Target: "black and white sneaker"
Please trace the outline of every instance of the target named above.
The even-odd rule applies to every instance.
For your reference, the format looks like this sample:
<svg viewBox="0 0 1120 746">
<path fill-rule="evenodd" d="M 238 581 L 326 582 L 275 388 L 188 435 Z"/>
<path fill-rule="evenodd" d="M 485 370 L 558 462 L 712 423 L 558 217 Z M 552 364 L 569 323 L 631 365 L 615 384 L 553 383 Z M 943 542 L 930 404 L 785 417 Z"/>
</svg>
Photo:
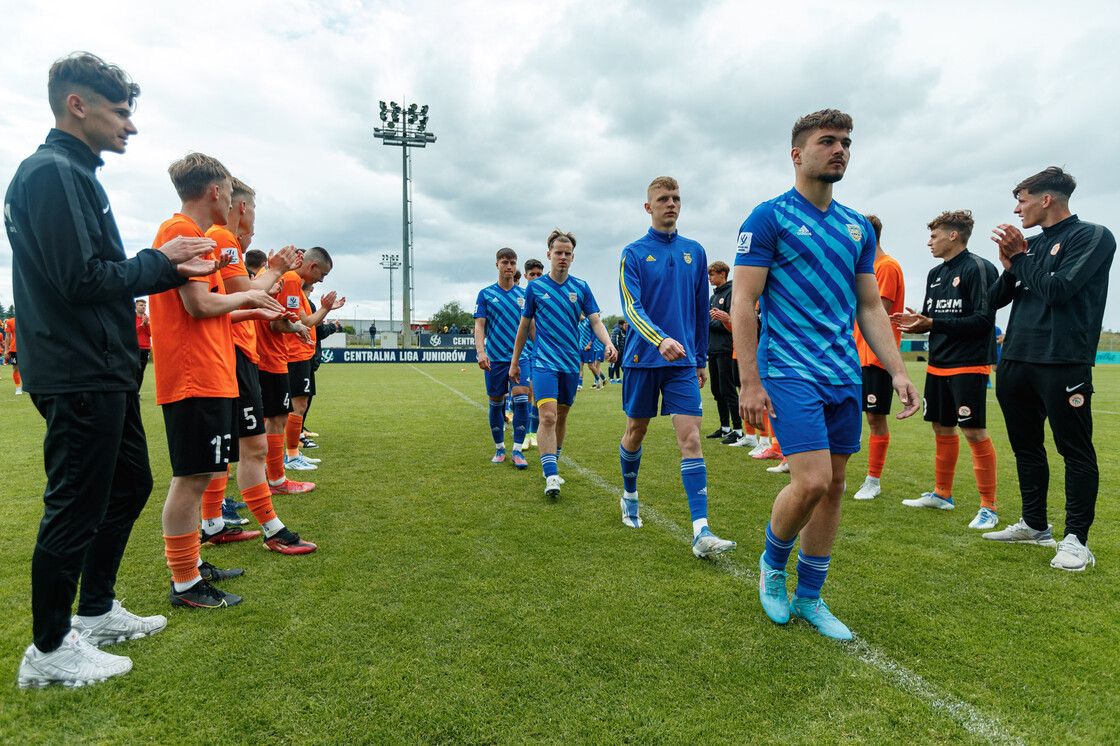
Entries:
<svg viewBox="0 0 1120 746">
<path fill-rule="evenodd" d="M 199 582 L 184 591 L 176 591 L 172 581 L 170 600 L 172 606 L 213 609 L 229 607 L 242 602 L 242 597 L 221 590 L 213 586 L 207 580 L 200 580 Z"/>
<path fill-rule="evenodd" d="M 732 430 L 720 442 L 724 445 L 733 445 L 743 438 L 743 434 L 739 432 Z"/>
<path fill-rule="evenodd" d="M 198 568 L 201 576 L 204 581 L 215 582 L 226 580 L 243 575 L 245 570 L 239 568 L 231 568 L 227 570 L 220 569 L 208 562 L 204 561 Z"/>
<path fill-rule="evenodd" d="M 712 439 L 723 438 L 727 436 L 730 431 L 726 431 L 721 428 L 715 431 L 709 435 L 705 436 L 708 439 Z"/>
</svg>

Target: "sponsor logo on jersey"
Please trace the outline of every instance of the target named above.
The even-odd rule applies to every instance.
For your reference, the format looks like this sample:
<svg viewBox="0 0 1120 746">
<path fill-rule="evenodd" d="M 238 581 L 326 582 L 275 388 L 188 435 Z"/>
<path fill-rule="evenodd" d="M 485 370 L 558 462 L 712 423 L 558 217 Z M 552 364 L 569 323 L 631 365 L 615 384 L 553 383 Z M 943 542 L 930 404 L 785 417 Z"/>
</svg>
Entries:
<svg viewBox="0 0 1120 746">
<path fill-rule="evenodd" d="M 740 232 L 738 238 L 736 254 L 745 254 L 750 252 L 752 237 L 754 235 L 750 232 Z"/>
<path fill-rule="evenodd" d="M 545 293 L 541 295 L 541 300 L 550 300 L 550 297 L 548 293 Z"/>
<path fill-rule="evenodd" d="M 570 301 L 573 303 L 577 302 L 577 293 L 575 292 L 570 292 L 568 298 L 569 296 Z"/>
<path fill-rule="evenodd" d="M 1061 245 L 1060 241 L 1052 247 L 1050 251 L 1050 255 L 1053 256 L 1059 252 Z"/>
<path fill-rule="evenodd" d="M 1071 387 L 1067 386 L 1066 388 L 1066 392 L 1068 393 L 1073 391 L 1079 388 L 1084 385 L 1084 382 L 1075 385 Z"/>
<path fill-rule="evenodd" d="M 650 262 L 656 261 L 656 259 L 651 255 L 647 255 L 647 257 L 645 261 Z"/>
<path fill-rule="evenodd" d="M 683 256 L 684 259 L 687 265 L 692 263 L 692 257 L 690 253 L 684 251 Z"/>
<path fill-rule="evenodd" d="M 963 310 L 963 299 L 939 299 L 935 300 L 931 299 L 927 299 L 927 306 L 931 301 L 935 309 L 939 311 L 946 311 Z"/>
<path fill-rule="evenodd" d="M 958 417 L 961 419 L 966 419 L 971 418 L 972 413 L 970 408 L 966 406 L 961 406 L 958 410 Z"/>
<path fill-rule="evenodd" d="M 236 249 L 232 247 L 221 250 L 223 254 L 229 257 L 229 265 L 235 265 L 239 263 L 238 253 Z"/>
<path fill-rule="evenodd" d="M 1080 393 L 1074 393 L 1068 400 L 1070 405 L 1075 408 L 1079 408 L 1084 405 L 1085 401 L 1084 395 Z"/>
<path fill-rule="evenodd" d="M 861 241 L 863 236 L 862 229 L 859 225 L 853 224 L 847 224 L 846 227 L 851 238 L 856 242 Z"/>
<path fill-rule="evenodd" d="M 286 307 L 289 309 L 297 309 L 300 307 L 299 298 L 293 295 L 294 296 L 289 296 L 286 300 Z"/>
<path fill-rule="evenodd" d="M 796 233 L 797 236 L 809 236 L 813 233 L 803 224 Z"/>
<path fill-rule="evenodd" d="M 951 283 L 953 287 L 958 287 L 960 283 L 960 276 L 957 276 L 953 278 L 952 283 Z"/>
</svg>

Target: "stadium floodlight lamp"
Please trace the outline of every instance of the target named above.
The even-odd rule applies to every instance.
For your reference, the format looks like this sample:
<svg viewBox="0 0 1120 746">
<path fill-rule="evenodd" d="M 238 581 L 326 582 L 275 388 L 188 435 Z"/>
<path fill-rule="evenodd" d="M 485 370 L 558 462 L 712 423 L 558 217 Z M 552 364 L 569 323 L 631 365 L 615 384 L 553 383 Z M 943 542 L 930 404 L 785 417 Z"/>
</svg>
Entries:
<svg viewBox="0 0 1120 746">
<path fill-rule="evenodd" d="M 387 120 L 387 112 L 383 109 L 380 113 L 380 118 L 382 122 L 386 122 Z"/>
<path fill-rule="evenodd" d="M 425 105 L 422 106 L 420 110 L 420 114 L 425 117 L 425 121 L 429 110 L 429 106 L 425 104 Z"/>
</svg>

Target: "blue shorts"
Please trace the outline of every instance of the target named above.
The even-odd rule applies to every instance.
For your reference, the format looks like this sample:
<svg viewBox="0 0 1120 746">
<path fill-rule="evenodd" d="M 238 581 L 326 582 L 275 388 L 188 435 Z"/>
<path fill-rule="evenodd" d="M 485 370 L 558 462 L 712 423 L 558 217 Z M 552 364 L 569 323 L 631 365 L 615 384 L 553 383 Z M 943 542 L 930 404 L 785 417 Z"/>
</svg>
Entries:
<svg viewBox="0 0 1120 746">
<path fill-rule="evenodd" d="M 584 349 L 586 350 L 581 350 L 580 357 L 582 363 L 589 363 L 601 360 L 597 352 L 593 349 Z"/>
<path fill-rule="evenodd" d="M 658 399 L 661 398 L 660 415 L 675 414 L 702 416 L 702 404 L 696 367 L 661 366 L 653 368 L 626 368 L 623 380 L 623 408 L 628 417 L 638 419 L 652 418 L 658 415 Z"/>
<path fill-rule="evenodd" d="M 491 361 L 491 369 L 485 371 L 486 391 L 489 397 L 507 396 L 511 386 L 528 386 L 530 372 L 523 364 L 521 371 L 521 382 L 514 382 L 509 379 L 510 361 L 503 362 Z M 525 357 L 521 361 L 525 363 Z"/>
<path fill-rule="evenodd" d="M 550 401 L 555 401 L 558 405 L 569 407 L 573 404 L 579 379 L 579 373 L 559 372 L 543 368 L 534 368 L 532 380 L 535 400 L 538 407 Z"/>
<path fill-rule="evenodd" d="M 837 454 L 851 454 L 859 451 L 862 428 L 861 408 L 862 384 L 838 385 L 825 384 L 796 378 L 769 378 L 761 381 L 772 402 L 776 416 L 770 421 L 785 455 L 814 450 L 825 450 Z"/>
</svg>

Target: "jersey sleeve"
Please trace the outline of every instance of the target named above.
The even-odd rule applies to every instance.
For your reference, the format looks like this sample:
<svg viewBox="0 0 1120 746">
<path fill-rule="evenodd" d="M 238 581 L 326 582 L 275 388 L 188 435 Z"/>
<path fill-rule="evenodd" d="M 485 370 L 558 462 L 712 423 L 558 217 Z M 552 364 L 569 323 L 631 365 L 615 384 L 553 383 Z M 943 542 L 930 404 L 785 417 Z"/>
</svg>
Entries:
<svg viewBox="0 0 1120 746">
<path fill-rule="evenodd" d="M 487 316 L 487 300 L 485 294 L 485 289 L 479 291 L 478 296 L 477 294 L 475 309 L 473 314 L 473 318 L 483 318 Z"/>
<path fill-rule="evenodd" d="M 652 321 L 642 304 L 640 271 L 641 263 L 630 250 L 623 251 L 620 269 L 620 292 L 624 313 L 634 331 L 644 338 L 657 349 L 665 338 L 663 331 Z"/>
<path fill-rule="evenodd" d="M 779 236 L 779 231 L 773 212 L 773 208 L 766 203 L 757 206 L 742 225 L 738 237 L 734 266 L 751 266 L 768 267 L 772 264 Z"/>
<path fill-rule="evenodd" d="M 885 298 L 893 304 L 905 296 L 904 281 L 899 264 L 885 260 L 882 265 L 882 271 L 876 273 L 876 278 L 879 289 L 880 298 Z"/>
<path fill-rule="evenodd" d="M 1010 272 L 1044 300 L 1047 305 L 1059 305 L 1066 302 L 1104 268 L 1106 273 L 1116 249 L 1116 242 L 1111 232 L 1102 226 L 1096 224 L 1093 229 L 1080 232 L 1065 241 L 1061 249 L 1064 256 L 1058 269 L 1052 272 L 1046 271 L 1042 266 L 1021 253 L 1012 258 Z"/>
<path fill-rule="evenodd" d="M 289 272 L 284 275 L 280 291 L 277 297 L 278 302 L 288 311 L 293 311 L 297 313 L 301 310 L 302 282 L 298 275 L 293 272 Z"/>
<path fill-rule="evenodd" d="M 589 317 L 592 314 L 599 313 L 600 309 L 589 286 L 584 282 L 582 289 L 582 302 L 581 307 L 585 315 Z"/>
<path fill-rule="evenodd" d="M 525 301 L 522 310 L 521 316 L 525 318 L 532 318 L 535 316 L 536 306 L 536 294 L 534 291 L 534 287 L 532 284 L 526 289 L 525 296 Z M 478 317 L 478 312 L 476 309 L 476 317 Z"/>
<path fill-rule="evenodd" d="M 709 337 L 709 324 L 710 318 L 708 314 L 709 306 L 707 274 L 706 269 L 708 265 L 705 251 L 702 247 L 698 247 L 695 300 L 695 342 L 694 357 L 695 367 L 699 369 L 707 366 L 707 361 Z"/>
</svg>

